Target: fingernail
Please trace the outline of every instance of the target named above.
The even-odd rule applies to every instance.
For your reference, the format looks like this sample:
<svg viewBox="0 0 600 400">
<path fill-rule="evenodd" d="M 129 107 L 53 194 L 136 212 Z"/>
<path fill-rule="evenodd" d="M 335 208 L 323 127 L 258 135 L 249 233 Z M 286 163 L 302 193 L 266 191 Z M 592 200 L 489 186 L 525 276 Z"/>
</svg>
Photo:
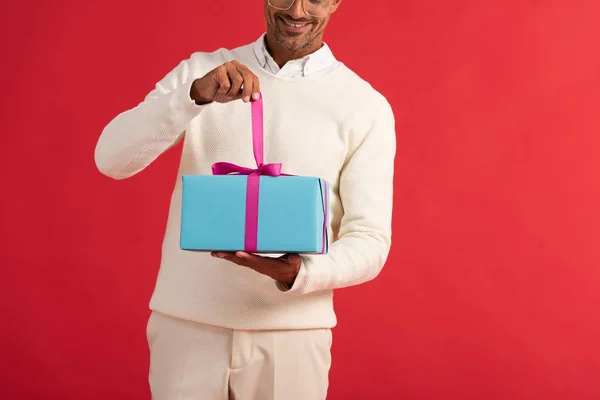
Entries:
<svg viewBox="0 0 600 400">
<path fill-rule="evenodd" d="M 253 93 L 252 97 L 253 97 L 254 100 L 258 100 L 259 98 L 259 93 Z"/>
<path fill-rule="evenodd" d="M 249 96 L 245 96 L 247 97 L 244 97 L 243 101 L 245 102 L 249 102 L 250 101 L 250 97 Z"/>
</svg>

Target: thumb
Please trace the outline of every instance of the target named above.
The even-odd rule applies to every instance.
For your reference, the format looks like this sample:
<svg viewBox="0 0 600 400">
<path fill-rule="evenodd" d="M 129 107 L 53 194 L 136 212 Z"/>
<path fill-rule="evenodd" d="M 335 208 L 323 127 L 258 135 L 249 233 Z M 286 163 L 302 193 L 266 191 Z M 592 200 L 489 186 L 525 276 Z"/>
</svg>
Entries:
<svg viewBox="0 0 600 400">
<path fill-rule="evenodd" d="M 299 255 L 295 254 L 290 254 L 287 259 L 288 263 L 292 264 L 296 264 L 301 262 L 301 258 Z"/>
</svg>

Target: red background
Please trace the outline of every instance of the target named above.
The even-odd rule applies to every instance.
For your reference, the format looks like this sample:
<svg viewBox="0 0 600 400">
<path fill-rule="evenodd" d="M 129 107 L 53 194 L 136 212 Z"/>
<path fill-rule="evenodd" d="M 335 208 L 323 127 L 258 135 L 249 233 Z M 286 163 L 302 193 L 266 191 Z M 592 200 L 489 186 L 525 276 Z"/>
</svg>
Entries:
<svg viewBox="0 0 600 400">
<path fill-rule="evenodd" d="M 340 326 L 336 327 L 329 399 L 546 399 L 600 399 L 600 191 L 599 174 L 600 3 L 596 0 L 498 1 L 346 0 L 331 22 L 326 38 L 337 56 L 387 96 L 396 112 L 398 145 L 393 252 L 380 278 L 366 285 L 336 292 Z M 137 177 L 118 182 L 101 176 L 95 169 L 92 152 L 103 126 L 118 113 L 137 104 L 159 78 L 194 51 L 237 46 L 254 40 L 263 32 L 262 1 L 61 0 L 12 2 L 5 9 L 0 34 L 2 42 L 1 172 L 0 399 L 148 399 L 146 334 L 147 305 L 157 272 L 161 242 L 180 149 L 171 151 Z"/>
</svg>

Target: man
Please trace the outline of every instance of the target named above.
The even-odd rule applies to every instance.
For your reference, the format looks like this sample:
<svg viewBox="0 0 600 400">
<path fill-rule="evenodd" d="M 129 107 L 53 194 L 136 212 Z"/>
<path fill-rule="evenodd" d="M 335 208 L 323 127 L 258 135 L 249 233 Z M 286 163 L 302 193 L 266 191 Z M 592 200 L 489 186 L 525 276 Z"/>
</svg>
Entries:
<svg viewBox="0 0 600 400">
<path fill-rule="evenodd" d="M 141 171 L 168 149 L 183 140 L 181 162 L 170 208 L 158 277 L 150 305 L 152 311 L 147 330 L 151 357 L 149 378 L 153 399 L 317 400 L 326 398 L 331 357 L 331 329 L 337 324 L 333 306 L 333 290 L 364 283 L 378 276 L 390 250 L 393 170 L 396 144 L 393 111 L 383 96 L 336 59 L 323 40 L 324 30 L 342 0 L 265 0 L 266 33 L 257 42 L 231 50 L 223 49 L 208 53 L 195 53 L 165 76 L 139 105 L 117 116 L 104 129 L 97 145 L 95 156 L 98 169 L 110 178 L 124 179 Z M 202 253 L 181 251 L 179 241 L 182 174 L 211 174 L 211 164 L 222 161 L 254 166 L 249 103 L 261 94 L 264 99 L 264 148 L 266 162 L 283 163 L 283 173 L 321 177 L 330 183 L 330 249 L 327 255 L 266 257 L 243 253 Z"/>
</svg>

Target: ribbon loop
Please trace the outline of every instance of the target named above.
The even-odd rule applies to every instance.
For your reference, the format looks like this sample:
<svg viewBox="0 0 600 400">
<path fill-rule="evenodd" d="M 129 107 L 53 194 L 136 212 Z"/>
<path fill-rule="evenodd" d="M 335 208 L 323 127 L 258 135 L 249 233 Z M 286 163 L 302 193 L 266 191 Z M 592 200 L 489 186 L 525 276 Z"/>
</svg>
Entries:
<svg viewBox="0 0 600 400">
<path fill-rule="evenodd" d="M 229 174 L 250 175 L 256 175 L 279 176 L 281 175 L 282 164 L 278 163 L 274 164 L 264 164 L 264 159 L 263 104 L 262 94 L 261 93 L 259 99 L 251 102 L 252 124 L 252 140 L 254 156 L 257 168 L 253 169 L 230 163 L 222 162 L 216 163 L 212 165 L 212 169 L 213 175 L 225 175 Z"/>
</svg>

